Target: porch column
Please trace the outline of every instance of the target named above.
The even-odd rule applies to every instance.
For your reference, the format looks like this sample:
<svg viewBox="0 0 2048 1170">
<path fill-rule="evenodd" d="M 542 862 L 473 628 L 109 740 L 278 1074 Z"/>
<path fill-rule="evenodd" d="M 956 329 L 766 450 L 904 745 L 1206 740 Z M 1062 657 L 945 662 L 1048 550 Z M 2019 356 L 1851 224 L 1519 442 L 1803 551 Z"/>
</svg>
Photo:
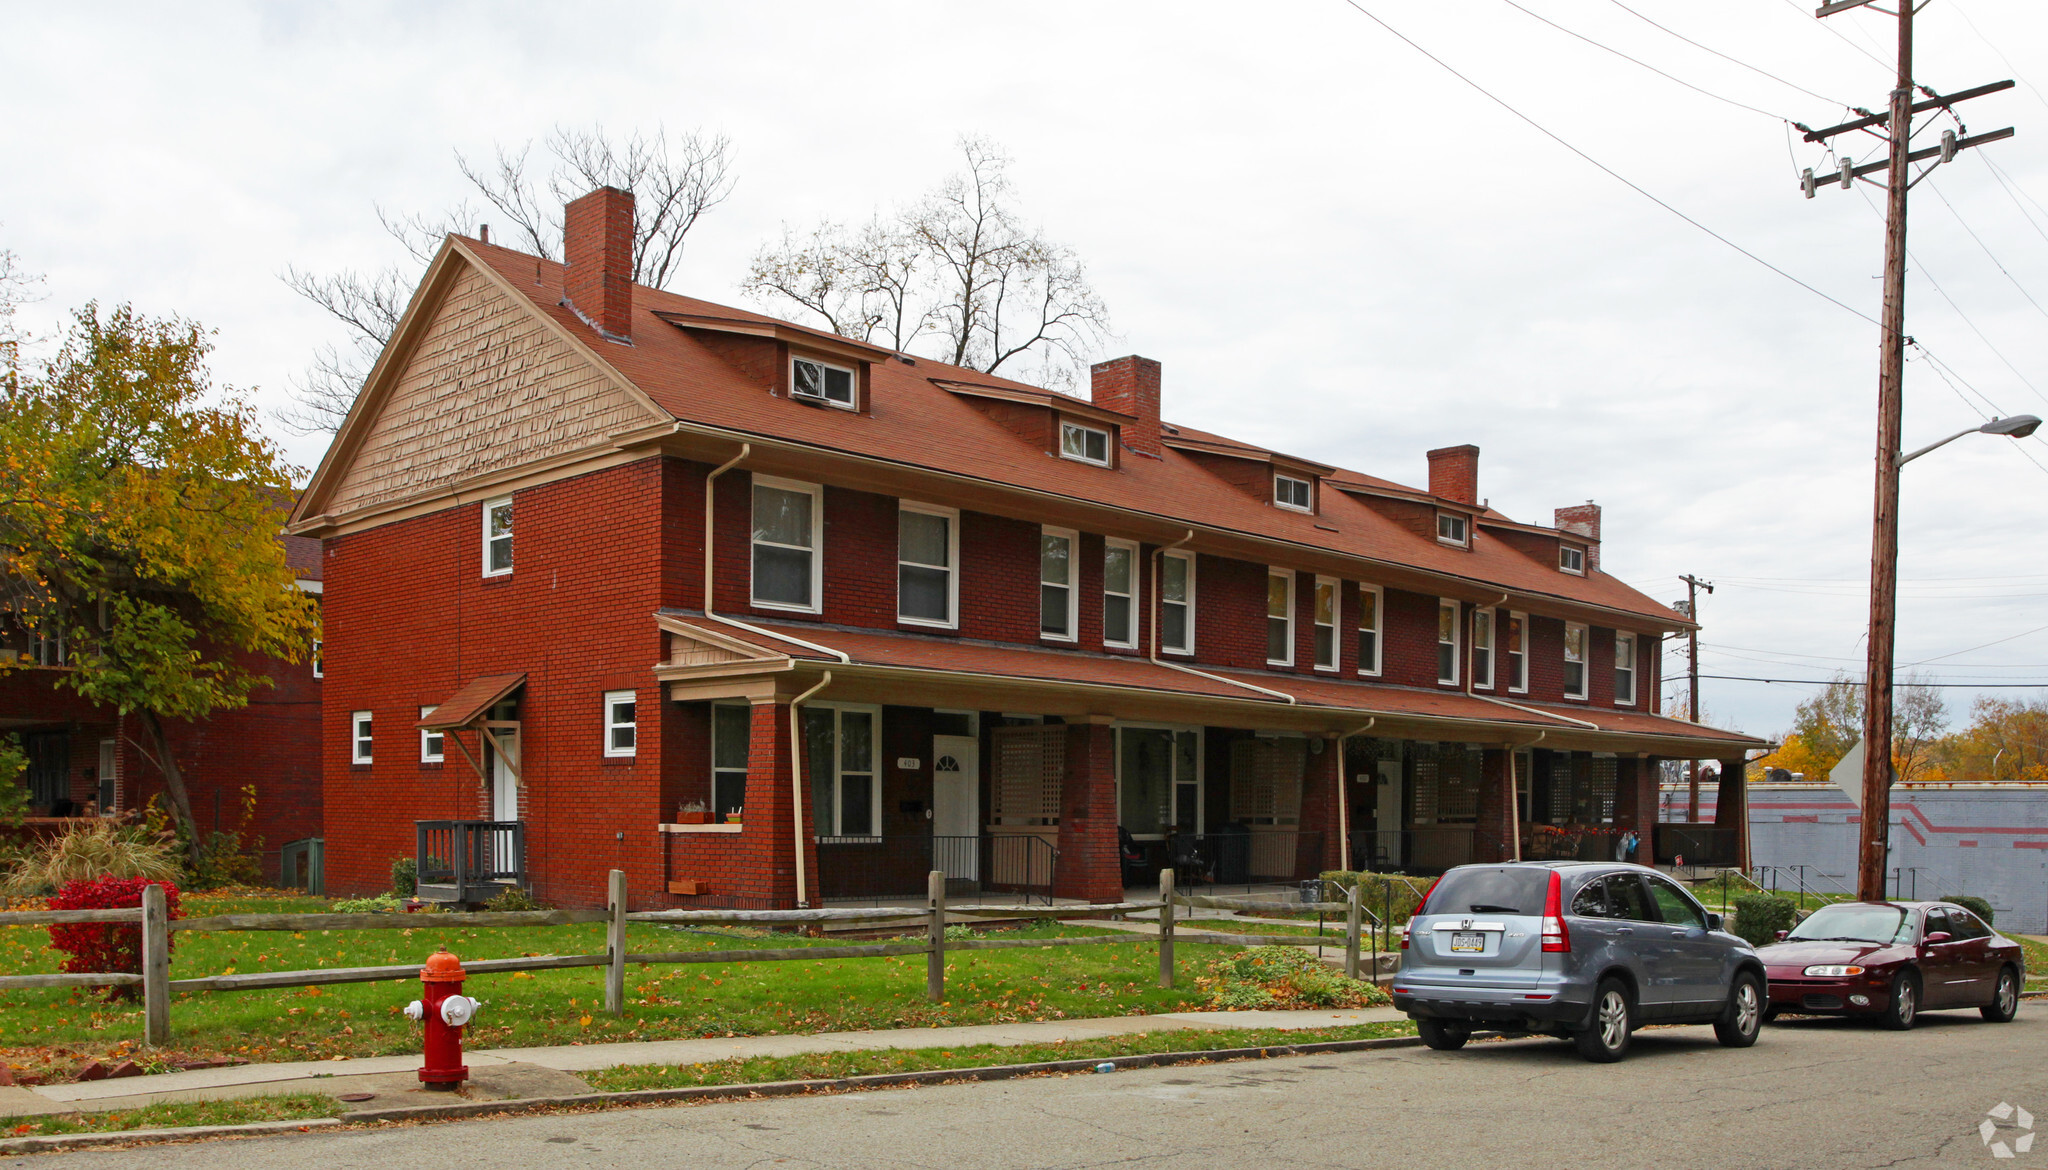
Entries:
<svg viewBox="0 0 2048 1170">
<path fill-rule="evenodd" d="M 1735 842 L 1735 857 L 1732 863 L 1747 870 L 1749 866 L 1748 825 L 1748 813 L 1746 783 L 1746 759 L 1719 760 L 1719 780 L 1717 788 L 1715 823 L 1717 829 L 1733 830 Z"/>
<path fill-rule="evenodd" d="M 1115 736 L 1109 717 L 1090 716 L 1068 722 L 1066 744 L 1066 770 L 1062 789 L 1057 858 L 1054 879 L 1056 896 L 1098 902 L 1122 901 L 1123 889 L 1118 844 L 1118 796 L 1115 784 Z"/>
<path fill-rule="evenodd" d="M 1659 760 L 1641 753 L 1617 757 L 1616 829 L 1631 829 L 1638 834 L 1637 863 L 1655 865 L 1653 842 L 1659 803 L 1658 777 L 1660 772 Z"/>
<path fill-rule="evenodd" d="M 1337 868 L 1341 862 L 1340 842 L 1341 824 L 1336 802 L 1341 798 L 1342 758 L 1335 735 L 1328 735 L 1311 742 L 1311 753 L 1306 758 L 1298 820 L 1296 869 L 1303 880 Z M 1323 746 L 1319 754 L 1312 751 L 1317 741 Z"/>
<path fill-rule="evenodd" d="M 747 779 L 740 856 L 742 871 L 715 883 L 728 886 L 734 894 L 779 908 L 794 908 L 797 904 L 796 876 L 797 818 L 810 819 L 792 802 L 791 709 L 788 703 L 765 700 L 752 704 Z M 806 868 L 805 898 L 811 905 L 820 905 L 816 850 L 811 832 L 803 834 L 803 862 Z"/>
<path fill-rule="evenodd" d="M 1485 749 L 1482 753 L 1481 784 L 1476 818 L 1473 854 L 1475 861 L 1500 862 L 1511 860 L 1514 854 L 1514 824 L 1512 819 L 1515 815 L 1511 750 Z"/>
</svg>

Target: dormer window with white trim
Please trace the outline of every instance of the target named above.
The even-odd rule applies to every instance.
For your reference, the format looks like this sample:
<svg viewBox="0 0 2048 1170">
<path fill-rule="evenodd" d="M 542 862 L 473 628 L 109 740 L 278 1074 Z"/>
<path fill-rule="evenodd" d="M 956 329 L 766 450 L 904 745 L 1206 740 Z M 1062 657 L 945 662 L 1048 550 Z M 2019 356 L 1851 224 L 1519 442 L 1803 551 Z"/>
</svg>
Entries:
<svg viewBox="0 0 2048 1170">
<path fill-rule="evenodd" d="M 1585 552 L 1584 547 L 1561 543 L 1559 551 L 1559 569 L 1564 572 L 1576 575 L 1584 575 L 1584 560 Z"/>
<path fill-rule="evenodd" d="M 1313 512 L 1313 484 L 1308 480 L 1276 472 L 1274 476 L 1274 504 L 1279 507 L 1303 512 Z"/>
<path fill-rule="evenodd" d="M 849 410 L 857 409 L 856 397 L 857 373 L 853 369 L 806 357 L 791 357 L 791 397 Z"/>
<path fill-rule="evenodd" d="M 1063 419 L 1060 424 L 1061 436 L 1060 457 L 1107 468 L 1110 464 L 1111 441 L 1107 429 L 1088 426 Z"/>
<path fill-rule="evenodd" d="M 1437 538 L 1439 542 L 1460 547 L 1466 547 L 1469 540 L 1469 522 L 1466 516 L 1456 513 L 1439 511 L 1436 516 Z"/>
</svg>

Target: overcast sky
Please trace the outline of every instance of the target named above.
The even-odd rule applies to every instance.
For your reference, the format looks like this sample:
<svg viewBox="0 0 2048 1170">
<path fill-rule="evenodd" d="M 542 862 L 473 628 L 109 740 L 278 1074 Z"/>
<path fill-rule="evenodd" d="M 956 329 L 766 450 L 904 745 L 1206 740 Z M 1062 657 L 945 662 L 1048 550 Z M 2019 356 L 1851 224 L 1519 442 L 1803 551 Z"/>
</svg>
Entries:
<svg viewBox="0 0 2048 1170">
<path fill-rule="evenodd" d="M 1341 0 L 1260 5 L 1060 3 L 1023 4 L 454 4 L 211 6 L 0 4 L 0 244 L 49 280 L 28 322 L 47 333 L 64 310 L 93 298 L 191 317 L 217 330 L 216 375 L 274 405 L 316 348 L 346 334 L 279 282 L 285 266 L 372 268 L 403 259 L 373 210 L 439 212 L 466 194 L 452 154 L 480 156 L 562 125 L 723 132 L 734 141 L 737 189 L 692 235 L 678 291 L 732 304 L 749 255 L 784 225 L 857 218 L 915 197 L 958 165 L 957 136 L 984 134 L 1008 149 L 1025 212 L 1084 257 L 1118 329 L 1098 358 L 1134 351 L 1163 361 L 1167 418 L 1418 485 L 1431 447 L 1478 443 L 1480 492 L 1513 518 L 1549 523 L 1553 507 L 1594 499 L 1605 507 L 1605 569 L 1667 602 L 1690 571 L 1718 584 L 1702 607 L 1707 673 L 1805 679 L 1862 666 L 1877 344 L 1874 326 L 1710 238 L 1489 101 Z M 1363 5 L 1517 110 L 1704 225 L 1864 314 L 1877 315 L 1883 240 L 1875 188 L 1800 197 L 1797 166 L 1832 167 L 1821 148 L 1793 143 L 1782 118 L 1820 126 L 1887 100 L 1892 19 L 1865 11 L 1820 20 L 1792 1 L 1518 0 L 1362 0 Z M 1998 414 L 2048 410 L 2048 83 L 2048 8 L 2034 0 L 1933 0 L 1918 20 L 1918 81 L 1943 93 L 2013 76 L 2018 88 L 1961 107 L 1973 133 L 2015 124 L 2018 137 L 1965 155 L 1915 191 L 1907 330 L 1955 372 L 1953 388 L 1921 359 L 1907 368 L 1905 445 L 1913 447 Z M 1949 682 L 2048 679 L 2048 469 L 2048 443 L 1972 436 L 1906 469 L 1899 658 Z M 1756 734 L 1779 732 L 1808 687 L 1711 680 L 1702 689 L 1711 718 Z M 1712 93 L 1706 96 L 1538 21 L 1531 12 Z M 296 462 L 317 464 L 325 441 L 288 438 Z M 1959 716 L 1976 692 L 1947 691 Z"/>
</svg>

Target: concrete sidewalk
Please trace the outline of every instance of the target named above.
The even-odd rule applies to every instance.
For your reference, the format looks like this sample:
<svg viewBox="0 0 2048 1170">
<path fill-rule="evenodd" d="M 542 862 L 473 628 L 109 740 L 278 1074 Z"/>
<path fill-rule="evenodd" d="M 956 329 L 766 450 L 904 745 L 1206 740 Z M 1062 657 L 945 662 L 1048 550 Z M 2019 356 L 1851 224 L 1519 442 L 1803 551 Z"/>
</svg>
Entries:
<svg viewBox="0 0 2048 1170">
<path fill-rule="evenodd" d="M 735 1058 L 994 1044 L 1015 1046 L 1174 1030 L 1313 1029 L 1404 1019 L 1391 1008 L 1294 1011 L 1190 1012 L 1087 1019 L 831 1033 L 676 1040 L 469 1051 L 464 1055 L 472 1077 L 461 1096 L 474 1100 L 508 1100 L 589 1092 L 589 1086 L 575 1074 L 624 1065 L 706 1063 Z M 147 1104 L 303 1093 L 369 1094 L 355 1106 L 366 1109 L 449 1101 L 451 1094 L 423 1091 L 416 1076 L 421 1057 L 410 1055 L 347 1060 L 258 1064 L 29 1088 L 0 1088 L 0 1118 L 136 1108 Z"/>
</svg>

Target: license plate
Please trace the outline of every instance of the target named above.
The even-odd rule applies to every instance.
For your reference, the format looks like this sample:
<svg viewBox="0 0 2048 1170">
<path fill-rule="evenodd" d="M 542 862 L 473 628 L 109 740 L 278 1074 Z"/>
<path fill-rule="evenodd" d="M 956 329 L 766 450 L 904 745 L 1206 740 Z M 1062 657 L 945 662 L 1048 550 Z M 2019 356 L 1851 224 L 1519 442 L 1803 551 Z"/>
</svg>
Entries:
<svg viewBox="0 0 2048 1170">
<path fill-rule="evenodd" d="M 1450 948 L 1451 952 L 1482 952 L 1485 948 L 1485 937 L 1483 933 L 1477 932 L 1453 932 Z"/>
</svg>

